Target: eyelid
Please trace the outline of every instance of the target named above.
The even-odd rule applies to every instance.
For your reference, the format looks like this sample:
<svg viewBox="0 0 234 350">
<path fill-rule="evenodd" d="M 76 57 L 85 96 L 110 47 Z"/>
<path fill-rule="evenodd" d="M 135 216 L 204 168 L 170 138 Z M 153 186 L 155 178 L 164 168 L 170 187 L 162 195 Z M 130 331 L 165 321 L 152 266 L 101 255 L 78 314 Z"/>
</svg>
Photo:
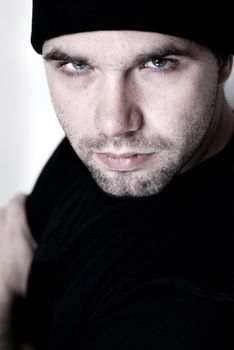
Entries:
<svg viewBox="0 0 234 350">
<path fill-rule="evenodd" d="M 70 77 L 77 77 L 83 74 L 87 73 L 87 68 L 88 64 L 84 62 L 72 60 L 59 60 L 55 62 L 55 66 L 58 71 L 59 72 L 64 75 Z M 70 64 L 79 66 L 75 69 L 69 69 L 69 68 L 65 66 Z M 79 68 L 80 65 L 81 66 L 80 69 Z"/>
<path fill-rule="evenodd" d="M 148 68 L 145 66 L 151 62 L 152 64 L 153 62 L 154 61 L 161 60 L 163 63 L 163 61 L 167 62 L 172 64 L 170 65 L 175 65 L 179 63 L 177 59 L 171 56 L 163 56 L 155 55 L 150 57 L 149 57 L 146 59 L 144 61 L 140 66 L 143 68 Z M 170 69 L 172 67 L 167 67 L 169 68 L 165 68 L 164 70 L 166 70 Z M 159 71 L 161 69 L 162 71 L 163 69 L 164 68 L 158 68 Z M 156 71 L 157 67 L 155 65 L 155 69 Z M 154 68 L 150 67 L 148 67 L 153 69 L 154 69 Z"/>
<path fill-rule="evenodd" d="M 73 64 L 79 66 L 87 66 L 87 64 L 88 63 L 79 61 L 71 60 L 60 60 L 62 61 L 57 61 L 56 64 L 58 67 L 66 66 L 65 65 L 69 64 Z"/>
<path fill-rule="evenodd" d="M 174 56 L 170 55 L 159 56 L 161 55 L 155 55 L 150 57 L 144 62 L 147 62 L 155 60 L 166 60 L 171 61 L 175 61 L 178 59 Z"/>
</svg>

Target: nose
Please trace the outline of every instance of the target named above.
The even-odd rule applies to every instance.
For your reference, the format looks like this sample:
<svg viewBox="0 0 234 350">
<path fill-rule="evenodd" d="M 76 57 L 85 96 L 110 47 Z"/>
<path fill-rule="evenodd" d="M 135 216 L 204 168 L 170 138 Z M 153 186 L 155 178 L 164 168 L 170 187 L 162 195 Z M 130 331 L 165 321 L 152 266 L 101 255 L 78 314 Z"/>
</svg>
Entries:
<svg viewBox="0 0 234 350">
<path fill-rule="evenodd" d="M 99 133 L 108 137 L 117 137 L 138 131 L 142 125 L 142 114 L 136 102 L 136 95 L 133 88 L 128 81 L 122 77 L 115 77 L 107 77 L 103 80 L 99 87 L 97 95 L 97 102 L 95 112 L 95 125 Z"/>
</svg>

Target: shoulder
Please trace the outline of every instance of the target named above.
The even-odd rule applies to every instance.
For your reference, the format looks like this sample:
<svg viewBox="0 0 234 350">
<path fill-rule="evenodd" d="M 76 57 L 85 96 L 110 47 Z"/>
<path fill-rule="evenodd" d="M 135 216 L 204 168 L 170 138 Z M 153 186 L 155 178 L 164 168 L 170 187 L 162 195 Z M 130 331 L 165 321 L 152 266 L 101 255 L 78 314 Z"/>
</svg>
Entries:
<svg viewBox="0 0 234 350">
<path fill-rule="evenodd" d="M 59 144 L 46 163 L 39 176 L 32 191 L 27 199 L 26 205 L 29 225 L 35 238 L 37 238 L 42 229 L 52 209 L 63 192 L 69 182 L 71 182 L 73 177 L 80 173 L 84 167 L 66 137 Z"/>
</svg>

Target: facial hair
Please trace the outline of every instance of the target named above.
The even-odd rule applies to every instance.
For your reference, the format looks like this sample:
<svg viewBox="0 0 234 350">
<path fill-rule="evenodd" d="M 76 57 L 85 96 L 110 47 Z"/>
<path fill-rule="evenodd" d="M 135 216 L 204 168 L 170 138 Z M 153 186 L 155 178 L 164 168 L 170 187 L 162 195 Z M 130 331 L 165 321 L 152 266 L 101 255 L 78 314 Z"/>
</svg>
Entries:
<svg viewBox="0 0 234 350">
<path fill-rule="evenodd" d="M 172 140 L 164 136 L 158 135 L 150 139 L 143 136 L 141 132 L 123 135 L 116 138 L 111 139 L 103 135 L 96 139 L 89 137 L 77 138 L 71 127 L 65 123 L 66 117 L 57 116 L 72 146 L 79 157 L 88 169 L 97 183 L 103 191 L 113 196 L 122 197 L 141 197 L 154 195 L 162 191 L 184 167 L 194 155 L 198 149 L 210 127 L 214 114 L 217 97 L 217 84 L 207 97 L 207 103 L 202 107 L 198 107 L 195 100 L 194 107 L 190 109 L 197 112 L 192 114 L 184 111 L 181 117 L 183 127 L 181 131 L 180 126 L 175 131 Z M 134 154 L 143 153 L 154 153 L 153 164 L 148 168 L 138 171 L 119 171 L 111 172 L 102 168 L 96 164 L 93 158 L 94 154 L 107 149 L 117 151 L 122 149 L 126 149 Z"/>
</svg>

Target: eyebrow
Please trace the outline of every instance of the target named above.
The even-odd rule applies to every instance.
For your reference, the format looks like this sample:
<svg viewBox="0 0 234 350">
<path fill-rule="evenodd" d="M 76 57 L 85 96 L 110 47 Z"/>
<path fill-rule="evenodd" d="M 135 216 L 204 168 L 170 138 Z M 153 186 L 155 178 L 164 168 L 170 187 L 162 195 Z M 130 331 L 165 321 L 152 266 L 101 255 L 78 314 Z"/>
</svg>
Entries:
<svg viewBox="0 0 234 350">
<path fill-rule="evenodd" d="M 57 48 L 53 49 L 44 55 L 43 58 L 46 61 L 54 61 L 73 62 L 77 62 L 85 64 L 89 63 L 88 62 L 87 57 L 85 57 L 81 55 L 71 54 L 67 53 L 60 49 Z"/>
<path fill-rule="evenodd" d="M 141 62 L 146 62 L 153 58 L 161 58 L 169 56 L 173 56 L 186 57 L 194 59 L 198 56 L 197 51 L 192 42 L 188 47 L 184 47 L 177 45 L 173 43 L 169 43 L 169 44 L 153 49 L 148 52 L 140 54 L 137 55 L 134 61 L 136 65 L 143 63 Z"/>
<path fill-rule="evenodd" d="M 172 55 L 186 57 L 195 59 L 197 55 L 197 50 L 192 41 L 191 45 L 187 45 L 187 47 L 184 47 L 171 43 L 163 46 L 148 50 L 146 49 L 144 53 L 137 54 L 133 61 L 133 65 L 136 66 L 148 61 L 154 57 L 164 57 Z M 87 56 L 76 54 L 71 54 L 59 48 L 54 48 L 43 56 L 43 59 L 48 62 L 53 61 L 60 61 L 69 63 L 70 62 L 77 62 L 88 65 L 90 61 Z"/>
</svg>

